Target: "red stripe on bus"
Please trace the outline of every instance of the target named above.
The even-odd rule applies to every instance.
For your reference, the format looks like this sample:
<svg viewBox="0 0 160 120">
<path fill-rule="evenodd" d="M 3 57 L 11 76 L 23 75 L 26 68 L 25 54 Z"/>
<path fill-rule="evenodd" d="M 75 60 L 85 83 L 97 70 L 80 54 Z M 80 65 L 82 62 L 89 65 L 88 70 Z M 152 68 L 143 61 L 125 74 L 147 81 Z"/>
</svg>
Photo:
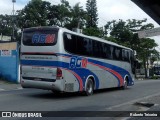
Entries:
<svg viewBox="0 0 160 120">
<path fill-rule="evenodd" d="M 70 70 L 66 69 L 66 70 L 70 72 L 78 79 L 80 88 L 79 87 L 80 91 L 83 91 L 83 81 L 79 75 L 74 72 Z"/>
<path fill-rule="evenodd" d="M 89 62 L 88 63 L 92 65 L 97 66 L 100 68 L 105 70 L 113 74 L 117 77 L 120 82 L 120 86 L 123 86 L 124 81 L 121 75 L 117 72 L 109 68 L 96 64 Z"/>
</svg>

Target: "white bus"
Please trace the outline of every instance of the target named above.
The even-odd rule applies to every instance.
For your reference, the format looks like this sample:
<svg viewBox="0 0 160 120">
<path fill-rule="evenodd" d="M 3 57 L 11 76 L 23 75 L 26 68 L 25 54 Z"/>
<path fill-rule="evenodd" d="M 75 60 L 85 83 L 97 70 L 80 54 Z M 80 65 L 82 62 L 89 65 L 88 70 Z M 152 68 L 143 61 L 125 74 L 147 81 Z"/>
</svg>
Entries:
<svg viewBox="0 0 160 120">
<path fill-rule="evenodd" d="M 153 64 L 153 70 L 154 76 L 156 76 L 160 77 L 160 61 L 154 61 Z"/>
<path fill-rule="evenodd" d="M 22 36 L 21 49 L 21 84 L 23 88 L 36 88 L 40 89 L 51 90 L 56 93 L 61 92 L 85 92 L 87 96 L 93 94 L 93 90 L 115 87 L 128 88 L 126 87 L 134 85 L 134 74 L 135 70 L 134 63 L 134 54 L 132 49 L 119 45 L 115 43 L 104 40 L 100 38 L 88 36 L 68 30 L 68 29 L 57 27 L 36 27 L 24 29 Z"/>
</svg>

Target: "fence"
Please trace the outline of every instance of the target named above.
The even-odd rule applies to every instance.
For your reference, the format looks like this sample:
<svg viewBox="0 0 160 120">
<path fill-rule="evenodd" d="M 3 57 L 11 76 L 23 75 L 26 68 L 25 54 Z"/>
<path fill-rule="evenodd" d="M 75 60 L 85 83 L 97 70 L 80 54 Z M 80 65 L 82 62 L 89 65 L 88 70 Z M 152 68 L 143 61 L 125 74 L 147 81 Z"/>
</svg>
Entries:
<svg viewBox="0 0 160 120">
<path fill-rule="evenodd" d="M 8 43 L 4 42 L 6 43 L 0 43 L 0 75 L 1 79 L 5 79 L 6 80 L 18 83 L 19 81 L 19 50 L 17 42 L 6 42 Z"/>
</svg>

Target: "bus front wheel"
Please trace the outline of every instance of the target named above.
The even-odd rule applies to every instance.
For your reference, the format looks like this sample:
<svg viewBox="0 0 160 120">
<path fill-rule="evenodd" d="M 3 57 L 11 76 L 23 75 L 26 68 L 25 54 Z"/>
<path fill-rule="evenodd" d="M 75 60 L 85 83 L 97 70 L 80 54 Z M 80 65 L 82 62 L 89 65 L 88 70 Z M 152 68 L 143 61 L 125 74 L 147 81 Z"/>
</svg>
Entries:
<svg viewBox="0 0 160 120">
<path fill-rule="evenodd" d="M 127 78 L 125 78 L 124 82 L 124 86 L 123 84 L 122 88 L 124 90 L 128 88 L 128 83 Z"/>
<path fill-rule="evenodd" d="M 94 85 L 93 81 L 90 77 L 87 82 L 85 91 L 85 95 L 88 96 L 93 94 L 94 86 Z"/>
</svg>

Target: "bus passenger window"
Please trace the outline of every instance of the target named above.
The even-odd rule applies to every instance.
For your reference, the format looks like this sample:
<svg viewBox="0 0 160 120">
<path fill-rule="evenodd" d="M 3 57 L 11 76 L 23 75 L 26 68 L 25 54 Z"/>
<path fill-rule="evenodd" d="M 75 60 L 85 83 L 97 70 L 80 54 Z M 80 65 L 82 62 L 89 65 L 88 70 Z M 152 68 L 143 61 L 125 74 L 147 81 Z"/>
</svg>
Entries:
<svg viewBox="0 0 160 120">
<path fill-rule="evenodd" d="M 92 41 L 93 49 L 93 56 L 96 57 L 100 57 L 101 59 L 102 55 L 102 46 L 100 42 L 96 41 Z"/>
<path fill-rule="evenodd" d="M 113 53 L 114 47 L 113 46 L 109 46 L 109 52 L 110 50 L 109 55 L 109 59 L 113 59 Z"/>
<path fill-rule="evenodd" d="M 87 43 L 88 42 L 84 41 L 84 38 L 79 36 L 77 36 L 77 44 L 76 42 L 77 46 L 77 54 L 82 55 L 86 55 L 87 54 L 86 51 L 87 51 L 85 45 L 86 47 Z"/>
<path fill-rule="evenodd" d="M 121 52 L 122 54 L 122 52 L 120 48 L 117 47 L 116 46 L 114 51 L 115 53 L 115 59 L 117 60 L 121 60 L 122 56 Z"/>
<path fill-rule="evenodd" d="M 92 41 L 90 39 L 84 38 L 84 44 L 85 42 L 84 46 L 86 51 L 85 52 L 86 55 L 88 56 L 92 56 Z"/>
<path fill-rule="evenodd" d="M 64 41 L 64 46 L 66 51 L 70 52 L 75 54 L 76 52 L 76 37 L 73 35 L 66 33 L 65 32 L 63 37 Z"/>
<path fill-rule="evenodd" d="M 102 43 L 102 56 L 103 58 L 107 58 L 107 45 L 104 43 Z"/>
<path fill-rule="evenodd" d="M 130 62 L 130 57 L 129 50 L 123 49 L 122 52 L 122 60 L 125 61 Z"/>
</svg>

